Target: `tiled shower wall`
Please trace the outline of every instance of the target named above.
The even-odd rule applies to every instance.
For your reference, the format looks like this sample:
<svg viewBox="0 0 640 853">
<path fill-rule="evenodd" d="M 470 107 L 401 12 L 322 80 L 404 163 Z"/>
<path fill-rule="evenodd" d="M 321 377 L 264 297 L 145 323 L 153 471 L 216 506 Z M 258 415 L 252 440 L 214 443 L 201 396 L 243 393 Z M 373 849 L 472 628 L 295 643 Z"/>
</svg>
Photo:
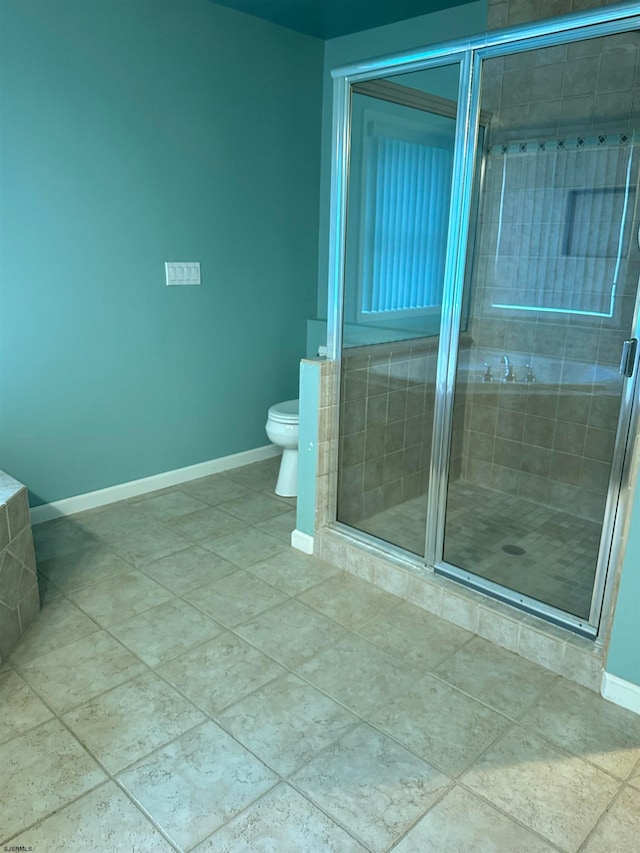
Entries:
<svg viewBox="0 0 640 853">
<path fill-rule="evenodd" d="M 569 138 L 577 145 L 579 136 L 608 136 L 608 144 L 640 126 L 640 34 L 634 32 L 516 55 L 486 62 L 482 106 L 492 116 L 484 148 L 527 142 L 526 167 L 515 169 L 509 164 L 511 179 L 502 195 L 502 157 L 486 157 L 485 184 L 480 213 L 480 233 L 474 271 L 470 325 L 473 343 L 465 402 L 456 399 L 456 409 L 465 408 L 465 433 L 462 472 L 468 480 L 560 508 L 573 507 L 581 517 L 600 519 L 605 499 L 619 403 L 615 378 L 623 341 L 628 337 L 640 267 L 635 240 L 630 240 L 620 276 L 613 318 L 492 308 L 492 302 L 504 302 L 511 282 L 523 278 L 517 262 L 526 253 L 544 276 L 554 277 L 550 267 L 568 263 L 558 242 L 566 230 L 567 203 L 561 202 L 559 219 L 551 209 L 535 214 L 536 193 L 540 200 L 550 159 L 535 146 Z M 489 24 L 497 27 L 570 11 L 568 3 L 510 1 L 490 4 Z M 553 166 L 566 172 L 565 192 L 585 185 L 572 161 L 585 164 L 589 151 L 559 152 Z M 506 354 L 514 365 L 518 383 L 481 383 L 481 364 L 490 361 L 496 380 L 504 375 L 500 362 Z M 606 177 L 603 184 L 619 186 L 624 183 L 620 168 L 614 178 Z M 497 224 L 503 210 L 503 232 L 498 254 Z M 525 365 L 532 366 L 537 383 L 524 383 L 529 371 Z M 601 259 L 587 259 L 592 276 Z M 532 210 L 533 229 L 521 211 Z M 531 234 L 537 234 L 538 247 L 531 246 Z M 638 229 L 637 213 L 632 232 Z M 555 173 L 550 182 L 559 184 Z"/>
<path fill-rule="evenodd" d="M 437 356 L 437 337 L 350 349 L 343 361 L 341 389 L 340 470 L 338 485 L 338 518 L 345 523 L 354 524 L 387 508 L 426 493 L 428 484 L 434 405 Z M 452 477 L 459 476 L 462 453 L 462 431 L 464 412 L 460 413 L 454 425 L 451 456 Z"/>
<path fill-rule="evenodd" d="M 618 0 L 488 0 L 488 30 L 499 29 L 566 14 L 615 4 Z"/>
</svg>

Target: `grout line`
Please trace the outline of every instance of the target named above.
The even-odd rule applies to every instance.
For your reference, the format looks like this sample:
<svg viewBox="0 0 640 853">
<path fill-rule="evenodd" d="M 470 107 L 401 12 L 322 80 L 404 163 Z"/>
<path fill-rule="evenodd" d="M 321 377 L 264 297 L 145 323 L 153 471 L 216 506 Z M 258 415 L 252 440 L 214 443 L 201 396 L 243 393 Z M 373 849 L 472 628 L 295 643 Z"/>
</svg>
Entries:
<svg viewBox="0 0 640 853">
<path fill-rule="evenodd" d="M 35 821 L 26 827 L 4 837 L 0 837 L 0 843 L 6 846 L 10 841 L 18 836 L 31 830 L 40 823 L 59 813 L 69 806 L 73 805 L 87 795 L 93 792 L 112 781 L 110 778 L 102 780 L 77 796 L 72 799 L 40 817 Z M 16 851 L 21 849 L 28 850 L 28 847 L 22 848 L 15 847 Z M 9 850 L 9 847 L 3 848 Z"/>
<path fill-rule="evenodd" d="M 97 625 L 97 630 L 101 630 L 125 648 L 138 660 L 143 664 L 146 670 L 165 683 L 170 689 L 175 691 L 180 695 L 191 705 L 204 713 L 206 719 L 219 726 L 224 731 L 245 750 L 270 769 L 277 777 L 279 781 L 275 783 L 268 791 L 262 794 L 223 824 L 221 826 L 225 825 L 241 815 L 245 810 L 271 791 L 273 791 L 275 786 L 282 783 L 288 784 L 316 808 L 330 819 L 332 823 L 340 827 L 352 837 L 357 837 L 349 830 L 319 806 L 308 796 L 298 789 L 295 784 L 289 781 L 290 777 L 298 773 L 301 769 L 317 759 L 325 752 L 333 747 L 337 741 L 359 726 L 365 724 L 412 754 L 422 761 L 438 770 L 452 780 L 451 776 L 440 769 L 389 734 L 380 730 L 364 716 L 356 712 L 307 679 L 296 670 L 284 664 L 262 649 L 237 633 L 236 629 L 248 623 L 260 618 L 263 614 L 271 612 L 283 604 L 293 600 L 298 601 L 300 596 L 309 590 L 315 588 L 325 582 L 324 580 L 294 595 L 291 595 L 273 583 L 263 578 L 258 578 L 262 581 L 287 596 L 287 601 L 271 606 L 260 613 L 245 620 L 232 628 L 229 628 L 221 624 L 207 613 L 200 611 L 214 624 L 220 628 L 220 632 L 213 637 L 207 639 L 193 647 L 165 661 L 164 660 L 154 666 L 148 664 L 140 658 L 136 653 L 131 650 L 120 640 L 111 633 L 110 628 L 114 626 L 105 627 L 101 626 L 94 618 L 87 614 L 90 619 Z M 279 774 L 263 759 L 254 753 L 244 744 L 233 736 L 218 720 L 220 716 L 246 699 L 264 689 L 279 679 L 284 677 L 284 673 L 292 675 L 306 684 L 322 695 L 328 698 L 338 706 L 343 708 L 351 714 L 354 718 L 353 724 L 339 737 L 334 740 L 320 751 L 297 767 L 288 777 L 284 777 Z M 213 641 L 224 631 L 230 633 L 244 643 L 258 651 L 278 664 L 284 671 L 275 676 L 267 682 L 226 707 L 217 713 L 212 714 L 199 707 L 192 699 L 190 699 L 180 690 L 157 671 L 156 667 L 161 667 L 169 663 L 178 659 L 183 655 L 189 654 L 207 643 Z M 466 693 L 437 675 L 431 670 L 424 670 L 409 660 L 405 659 L 401 654 L 395 651 L 390 652 L 381 645 L 360 633 L 365 627 L 381 617 L 381 613 L 376 614 L 357 627 L 353 628 L 345 625 L 332 618 L 326 614 L 305 602 L 299 602 L 312 609 L 324 618 L 329 620 L 342 628 L 346 630 L 347 634 L 315 652 L 309 660 L 312 660 L 330 649 L 339 645 L 348 639 L 350 634 L 353 637 L 357 637 L 371 644 L 390 657 L 403 662 L 412 667 L 419 673 L 419 676 L 413 684 L 417 684 L 428 675 L 469 698 L 481 704 L 510 721 L 510 724 L 481 752 L 467 768 L 460 773 L 458 778 L 461 779 L 466 773 L 492 746 L 509 732 L 513 730 L 516 725 L 531 731 L 551 743 L 557 748 L 562 750 L 572 755 L 572 753 L 564 747 L 552 741 L 544 735 L 534 729 L 528 729 L 519 720 L 532 709 L 538 705 L 542 698 L 558 681 L 560 676 L 555 675 L 546 689 L 544 689 L 531 705 L 521 711 L 518 715 L 513 717 L 506 714 L 498 709 L 492 707 L 476 697 Z M 55 719 L 59 720 L 64 727 L 68 730 L 70 734 L 92 758 L 97 761 L 98 765 L 107 773 L 109 779 L 116 782 L 134 805 L 161 833 L 166 839 L 167 837 L 159 828 L 155 822 L 137 802 L 128 793 L 118 781 L 116 777 L 107 771 L 102 764 L 84 744 L 81 739 L 72 732 L 62 719 L 62 714 L 51 709 L 48 703 L 42 700 L 44 705 L 51 710 Z M 455 784 L 460 784 L 466 790 L 470 790 L 461 782 L 456 783 L 454 778 L 445 792 L 438 796 L 425 812 L 419 816 L 407 830 L 400 836 L 394 840 L 390 846 L 385 849 L 389 850 L 396 846 L 426 814 L 440 802 L 455 786 Z M 157 751 L 165 748 L 170 744 L 182 737 L 189 731 L 190 731 L 205 723 L 201 722 L 195 724 L 188 729 L 163 744 L 156 747 L 148 753 L 130 764 L 125 768 L 118 771 L 119 774 L 123 773 L 137 763 L 145 760 L 151 755 Z M 144 676 L 144 672 L 128 679 L 121 684 L 113 686 L 78 706 L 74 706 L 77 708 L 94 701 L 114 690 Z M 450 651 L 436 666 L 438 666 L 455 654 L 475 639 L 476 634 L 472 634 L 462 645 Z M 254 577 L 260 577 L 253 574 L 250 567 L 234 567 L 233 571 L 218 580 L 222 580 L 226 577 L 230 577 L 236 570 L 244 571 L 250 574 Z M 174 601 L 178 600 L 185 601 L 183 595 L 195 590 L 190 590 L 182 595 L 177 595 L 168 589 L 172 596 L 168 601 L 154 606 L 158 607 L 170 601 Z M 612 804 L 617 800 L 623 787 L 625 787 L 625 782 L 621 782 L 617 777 L 613 777 L 620 783 L 620 788 L 613 798 L 609 806 L 603 815 L 607 813 Z M 61 596 L 66 598 L 73 606 L 77 608 L 83 613 L 85 612 L 65 593 L 61 590 Z M 147 608 L 146 610 L 135 614 L 128 618 L 134 619 L 155 608 Z M 149 578 L 143 567 L 132 566 L 133 570 L 138 571 Z M 340 573 L 350 575 L 348 571 L 336 567 L 336 575 L 331 576 L 334 577 Z M 629 773 L 626 781 L 630 779 L 635 769 L 640 763 L 640 760 Z M 34 690 L 26 679 L 23 679 L 36 696 L 39 696 L 38 692 Z M 9 664 L 21 679 L 22 675 L 13 664 Z M 189 547 L 199 546 L 202 543 L 189 543 L 184 550 Z M 80 640 L 87 639 L 97 632 L 93 632 L 80 638 Z M 490 806 L 500 812 L 502 811 L 494 803 L 489 803 Z M 521 824 L 530 832 L 537 834 L 532 828 Z M 395 606 L 398 606 L 404 599 L 397 596 L 398 600 Z M 246 526 L 260 529 L 257 526 L 260 522 Z M 377 708 L 369 713 L 369 716 L 373 716 L 379 708 Z M 163 584 L 151 577 L 154 582 L 165 588 Z M 426 619 L 433 615 L 424 610 Z M 510 815 L 507 815 L 510 820 L 521 823 Z M 305 661 L 298 665 L 298 669 L 309 662 Z M 71 642 L 56 648 L 62 648 L 77 640 L 71 640 Z M 277 559 L 278 554 L 276 554 L 266 559 Z M 62 806 L 50 814 L 54 814 L 66 806 Z M 64 710 L 65 715 L 76 708 Z M 195 606 L 199 610 L 201 609 L 190 602 L 185 602 L 191 606 Z M 251 565 L 254 566 L 261 562 L 265 560 L 260 560 Z M 254 490 L 258 493 L 264 493 L 264 490 Z M 376 585 L 366 580 L 364 582 L 374 586 Z M 80 795 L 79 799 L 89 792 L 87 791 Z M 582 760 L 589 761 L 580 756 L 576 756 Z M 35 726 L 28 731 L 32 731 L 39 726 Z M 600 771 L 606 773 L 608 772 L 598 767 Z M 471 792 L 474 796 L 478 796 L 477 792 Z M 178 849 L 174 844 L 170 842 L 174 849 Z M 389 596 L 394 594 L 383 591 Z M 218 827 L 213 834 L 214 835 L 221 827 Z M 89 790 L 94 790 L 98 785 Z M 53 584 L 56 581 L 50 579 Z M 38 822 L 45 818 L 39 818 Z M 216 477 L 223 475 L 212 475 Z M 406 689 L 411 690 L 411 686 Z M 484 799 L 481 795 L 479 799 Z M 115 625 L 122 623 L 113 623 Z M 50 651 L 55 651 L 58 649 L 54 649 Z M 443 617 L 435 617 L 441 619 Z M 51 653 L 47 651 L 45 654 Z M 32 660 L 39 659 L 37 657 Z M 11 737 L 7 743 L 11 741 Z M 105 782 L 99 784 L 107 784 Z M 506 815 L 506 812 L 501 812 Z M 111 550 L 107 548 L 104 550 Z M 56 600 L 55 597 L 52 601 Z M 201 843 L 200 841 L 195 843 Z M 216 583 L 217 581 L 211 582 Z"/>
<path fill-rule="evenodd" d="M 605 820 L 616 803 L 623 793 L 627 786 L 623 784 L 613 796 L 604 810 L 578 847 L 578 851 L 583 851 L 585 848 L 588 842 L 595 834 L 601 823 Z"/>
<path fill-rule="evenodd" d="M 424 812 L 419 815 L 411 824 L 409 828 L 404 832 L 390 845 L 385 848 L 385 853 L 389 853 L 397 847 L 427 815 L 443 801 L 456 787 L 457 783 L 454 779 L 449 786 L 444 791 L 440 793 Z"/>
</svg>

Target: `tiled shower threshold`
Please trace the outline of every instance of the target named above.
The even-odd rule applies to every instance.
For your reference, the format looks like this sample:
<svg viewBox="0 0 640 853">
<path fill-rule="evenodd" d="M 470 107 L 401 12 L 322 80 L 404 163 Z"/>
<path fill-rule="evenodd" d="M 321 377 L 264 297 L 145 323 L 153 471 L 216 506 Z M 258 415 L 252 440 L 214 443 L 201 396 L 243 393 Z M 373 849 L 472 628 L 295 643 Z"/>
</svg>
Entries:
<svg viewBox="0 0 640 853">
<path fill-rule="evenodd" d="M 317 556 L 391 593 L 521 656 L 596 692 L 600 692 L 603 655 L 602 643 L 584 638 L 530 614 L 525 613 L 423 568 L 407 555 L 391 554 L 381 547 L 357 538 L 339 525 L 329 525 L 316 533 L 315 550 Z"/>
</svg>

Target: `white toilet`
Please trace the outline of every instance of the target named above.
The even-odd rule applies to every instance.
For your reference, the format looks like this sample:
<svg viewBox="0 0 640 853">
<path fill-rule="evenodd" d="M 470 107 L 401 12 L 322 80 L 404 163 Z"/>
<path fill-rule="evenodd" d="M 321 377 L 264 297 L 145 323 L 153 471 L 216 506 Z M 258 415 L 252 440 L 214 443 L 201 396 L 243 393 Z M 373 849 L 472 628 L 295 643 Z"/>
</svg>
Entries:
<svg viewBox="0 0 640 853">
<path fill-rule="evenodd" d="M 295 399 L 275 404 L 269 408 L 266 426 L 266 432 L 270 441 L 275 445 L 283 448 L 282 458 L 275 490 L 276 495 L 291 497 L 297 496 L 298 448 L 299 400 Z"/>
</svg>

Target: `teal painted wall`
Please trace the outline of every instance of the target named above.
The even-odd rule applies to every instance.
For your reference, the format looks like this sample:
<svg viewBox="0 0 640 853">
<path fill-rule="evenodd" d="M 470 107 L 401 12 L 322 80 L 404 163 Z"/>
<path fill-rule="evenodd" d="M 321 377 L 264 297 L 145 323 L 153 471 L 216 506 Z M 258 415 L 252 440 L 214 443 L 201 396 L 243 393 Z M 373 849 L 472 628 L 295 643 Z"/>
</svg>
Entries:
<svg viewBox="0 0 640 853">
<path fill-rule="evenodd" d="M 606 664 L 606 671 L 633 684 L 640 685 L 640 477 L 637 477 L 623 560 L 622 570 Z M 636 455 L 640 450 L 640 440 L 636 440 Z M 636 466 L 640 468 L 640 459 L 636 458 Z"/>
<path fill-rule="evenodd" d="M 305 324 L 316 303 L 323 42 L 200 0 L 130 0 L 110 3 L 81 0 L 2 0 L 0 15 L 0 69 L 2 119 L 0 237 L 0 466 L 29 487 L 35 505 L 265 445 L 264 425 L 269 404 L 297 395 L 299 361 L 305 351 Z M 165 287 L 165 260 L 198 260 L 202 266 L 202 287 Z"/>
<path fill-rule="evenodd" d="M 300 364 L 300 388 L 299 392 L 300 406 L 298 487 L 296 529 L 313 537 L 315 530 L 316 493 L 318 462 L 318 438 L 320 399 L 321 362 L 306 360 Z"/>
<path fill-rule="evenodd" d="M 448 9 L 386 26 L 325 41 L 324 59 L 322 122 L 322 146 L 317 317 L 326 319 L 327 313 L 328 254 L 329 246 L 332 103 L 332 69 L 366 59 L 400 52 L 414 48 L 484 32 L 487 27 L 487 0 L 476 0 L 461 7 Z M 449 83 L 449 74 L 444 74 L 444 80 Z M 313 350 L 316 338 L 309 346 Z M 312 351 L 308 351 L 309 357 L 316 354 Z"/>
</svg>

